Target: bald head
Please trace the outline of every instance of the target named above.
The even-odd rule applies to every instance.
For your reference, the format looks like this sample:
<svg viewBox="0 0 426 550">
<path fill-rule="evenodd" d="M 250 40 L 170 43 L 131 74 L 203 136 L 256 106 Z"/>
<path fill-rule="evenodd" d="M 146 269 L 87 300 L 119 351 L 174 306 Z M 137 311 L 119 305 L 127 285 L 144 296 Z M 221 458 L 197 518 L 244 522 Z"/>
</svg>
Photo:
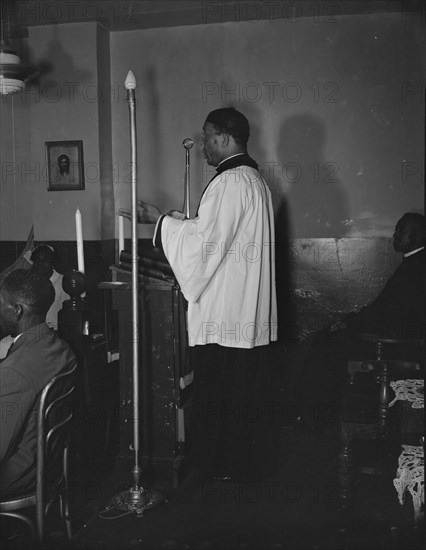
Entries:
<svg viewBox="0 0 426 550">
<path fill-rule="evenodd" d="M 418 248 L 425 246 L 426 234 L 425 216 L 419 213 L 405 213 L 397 223 L 393 237 L 393 244 L 395 251 L 405 253 L 407 253 Z"/>
</svg>

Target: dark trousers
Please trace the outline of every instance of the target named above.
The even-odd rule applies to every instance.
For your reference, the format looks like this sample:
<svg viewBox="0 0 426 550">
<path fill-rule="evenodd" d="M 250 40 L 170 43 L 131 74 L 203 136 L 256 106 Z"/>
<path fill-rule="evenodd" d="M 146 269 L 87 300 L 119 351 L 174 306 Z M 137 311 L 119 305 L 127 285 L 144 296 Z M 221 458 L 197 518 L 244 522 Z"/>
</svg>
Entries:
<svg viewBox="0 0 426 550">
<path fill-rule="evenodd" d="M 242 482 L 256 480 L 263 476 L 269 465 L 275 459 L 273 431 L 263 428 L 268 420 L 264 409 L 265 395 L 259 395 L 258 373 L 265 364 L 266 354 L 268 346 L 248 349 L 231 348 L 212 344 L 192 348 L 191 360 L 194 370 L 194 380 L 191 431 L 193 466 L 209 477 L 223 477 L 227 476 Z"/>
</svg>

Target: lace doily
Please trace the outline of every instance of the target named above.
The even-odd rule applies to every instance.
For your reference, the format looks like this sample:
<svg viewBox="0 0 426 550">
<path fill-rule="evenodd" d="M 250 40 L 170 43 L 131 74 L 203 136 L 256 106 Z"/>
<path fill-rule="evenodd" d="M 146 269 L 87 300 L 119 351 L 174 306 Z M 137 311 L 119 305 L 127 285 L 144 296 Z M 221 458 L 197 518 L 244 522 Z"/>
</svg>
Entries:
<svg viewBox="0 0 426 550">
<path fill-rule="evenodd" d="M 408 379 L 406 380 L 399 380 L 390 382 L 390 386 L 394 391 L 396 395 L 394 399 L 389 403 L 389 407 L 393 406 L 397 400 L 408 401 L 412 403 L 411 407 L 415 409 L 424 408 L 424 380 Z"/>
<path fill-rule="evenodd" d="M 415 522 L 418 522 L 422 516 L 422 504 L 424 506 L 424 453 L 423 446 L 402 445 L 403 450 L 398 460 L 398 467 L 396 477 L 393 481 L 394 486 L 397 491 L 400 505 L 404 504 L 404 499 L 405 493 L 407 489 L 413 498 L 414 516 Z"/>
</svg>

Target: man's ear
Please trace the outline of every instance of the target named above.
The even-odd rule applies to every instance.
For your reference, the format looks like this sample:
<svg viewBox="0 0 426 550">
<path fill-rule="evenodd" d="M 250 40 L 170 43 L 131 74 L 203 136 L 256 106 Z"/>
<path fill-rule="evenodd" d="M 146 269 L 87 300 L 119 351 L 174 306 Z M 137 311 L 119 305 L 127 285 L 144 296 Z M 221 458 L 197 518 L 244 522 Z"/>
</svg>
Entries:
<svg viewBox="0 0 426 550">
<path fill-rule="evenodd" d="M 17 302 L 14 306 L 14 310 L 13 308 L 15 318 L 16 320 L 17 321 L 22 320 L 21 319 L 25 312 L 25 308 L 24 305 L 19 302 Z"/>
<path fill-rule="evenodd" d="M 421 246 L 420 243 L 421 239 L 421 235 L 419 231 L 413 228 L 409 235 L 409 239 L 410 243 L 414 246 Z"/>
<path fill-rule="evenodd" d="M 221 141 L 222 147 L 227 147 L 229 143 L 230 137 L 228 134 L 225 133 L 221 135 L 222 140 Z"/>
</svg>

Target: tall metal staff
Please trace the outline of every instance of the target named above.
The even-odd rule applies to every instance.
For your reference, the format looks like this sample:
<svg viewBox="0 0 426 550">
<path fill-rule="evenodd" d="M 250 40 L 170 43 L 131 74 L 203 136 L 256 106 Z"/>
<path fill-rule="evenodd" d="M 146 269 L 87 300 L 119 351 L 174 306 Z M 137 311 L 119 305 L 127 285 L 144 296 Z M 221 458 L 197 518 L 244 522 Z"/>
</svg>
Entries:
<svg viewBox="0 0 426 550">
<path fill-rule="evenodd" d="M 111 506 L 135 512 L 139 515 L 143 514 L 143 510 L 152 508 L 161 502 L 162 496 L 157 490 L 149 490 L 140 485 L 140 480 L 142 469 L 139 463 L 139 452 L 140 448 L 139 435 L 139 333 L 138 261 L 137 214 L 137 172 L 136 133 L 136 105 L 135 94 L 136 82 L 133 72 L 129 71 L 125 81 L 129 106 L 130 124 L 131 158 L 131 237 L 132 295 L 132 316 L 133 338 L 133 420 L 134 430 L 133 434 L 134 466 L 132 470 L 134 484 L 129 490 L 121 492 L 112 499 Z"/>
<path fill-rule="evenodd" d="M 186 218 L 190 219 L 190 155 L 189 150 L 193 147 L 194 141 L 190 138 L 185 138 L 182 144 L 186 151 L 186 163 L 185 178 L 184 201 L 183 211 L 186 216 Z"/>
</svg>

